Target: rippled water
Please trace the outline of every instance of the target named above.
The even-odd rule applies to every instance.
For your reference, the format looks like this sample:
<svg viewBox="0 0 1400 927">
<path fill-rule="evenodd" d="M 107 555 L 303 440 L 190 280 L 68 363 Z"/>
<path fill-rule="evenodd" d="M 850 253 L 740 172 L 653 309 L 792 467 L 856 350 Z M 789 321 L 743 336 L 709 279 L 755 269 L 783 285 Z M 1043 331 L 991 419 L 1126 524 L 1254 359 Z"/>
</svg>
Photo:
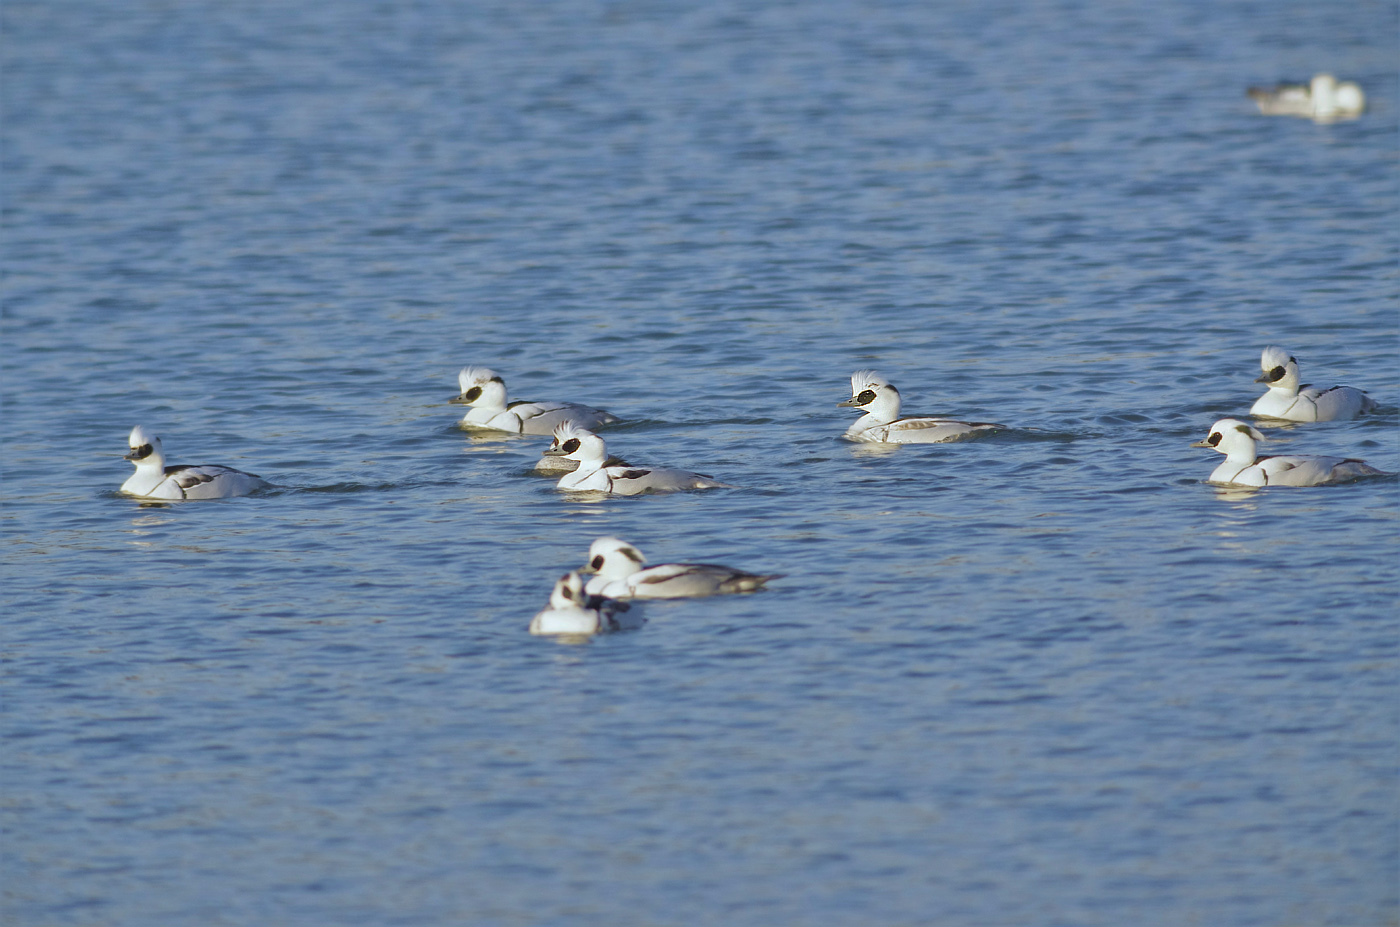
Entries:
<svg viewBox="0 0 1400 927">
<path fill-rule="evenodd" d="M 1398 902 L 1397 482 L 1226 494 L 1204 484 L 1216 455 L 1187 447 L 1217 418 L 1247 413 L 1263 344 L 1286 344 L 1310 379 L 1367 387 L 1383 411 L 1360 421 L 1271 430 L 1270 450 L 1343 453 L 1398 471 L 1396 6 L 1276 4 L 558 3 L 19 3 L 4 4 L 4 477 L 6 530 L 3 917 L 12 924 L 1395 924 Z M 544 441 L 476 438 L 457 429 L 456 369 L 493 365 L 518 397 L 579 399 L 624 415 L 608 446 L 633 461 L 695 467 L 742 489 L 605 501 L 564 496 L 529 471 Z M 631 539 L 656 561 L 704 559 L 786 574 L 758 595 L 645 605 L 646 628 L 570 646 L 524 633 L 554 579 L 604 533 Z M 850 371 L 868 366 L 899 384 L 909 408 L 1008 423 L 1008 433 L 963 444 L 882 451 L 841 442 Z M 249 499 L 154 507 L 119 496 L 127 431 L 139 422 L 160 433 L 174 462 L 221 462 L 263 474 L 279 488 Z M 1365 85 L 1371 112 L 1335 126 L 1257 116 L 1243 89 L 1325 69 Z"/>
</svg>

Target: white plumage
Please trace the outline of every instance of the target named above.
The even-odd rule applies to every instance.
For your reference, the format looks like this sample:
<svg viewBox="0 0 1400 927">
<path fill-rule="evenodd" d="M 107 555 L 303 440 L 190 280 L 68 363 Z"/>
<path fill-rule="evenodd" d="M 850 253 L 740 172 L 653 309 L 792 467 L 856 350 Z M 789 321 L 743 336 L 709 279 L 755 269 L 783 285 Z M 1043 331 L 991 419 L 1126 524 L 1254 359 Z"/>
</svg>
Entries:
<svg viewBox="0 0 1400 927">
<path fill-rule="evenodd" d="M 590 544 L 588 564 L 580 571 L 597 573 L 584 587 L 587 593 L 615 599 L 648 598 L 664 599 L 697 597 L 754 591 L 770 580 L 778 578 L 779 574 L 760 575 L 717 564 L 693 563 L 671 563 L 645 567 L 645 558 L 635 546 L 615 538 L 603 537 Z"/>
<path fill-rule="evenodd" d="M 1317 387 L 1300 383 L 1300 374 L 1296 359 L 1284 348 L 1272 345 L 1263 349 L 1260 364 L 1263 374 L 1254 381 L 1268 384 L 1268 390 L 1251 407 L 1251 415 L 1301 422 L 1348 420 L 1374 410 L 1378 404 L 1363 391 L 1349 386 Z"/>
<path fill-rule="evenodd" d="M 898 389 L 874 371 L 861 370 L 851 376 L 852 398 L 839 403 L 837 407 L 851 407 L 866 413 L 847 429 L 845 437 L 853 441 L 899 444 L 948 442 L 1005 429 L 1003 424 L 968 422 L 932 417 L 914 417 L 900 418 L 901 398 Z"/>
<path fill-rule="evenodd" d="M 1321 123 L 1358 117 L 1365 110 L 1365 95 L 1359 85 L 1351 81 L 1340 82 L 1331 74 L 1321 73 L 1314 76 L 1308 84 L 1284 84 L 1269 88 L 1249 88 L 1247 92 L 1264 115 L 1282 115 L 1309 118 Z"/>
<path fill-rule="evenodd" d="M 548 607 L 536 614 L 529 625 L 529 633 L 533 635 L 586 635 L 637 628 L 644 622 L 639 613 L 629 611 L 629 606 L 606 598 L 588 595 L 584 590 L 583 580 L 578 572 L 570 572 L 561 577 L 554 586 Z"/>
<path fill-rule="evenodd" d="M 507 401 L 508 394 L 503 379 L 494 371 L 487 368 L 467 366 L 459 372 L 460 394 L 448 401 L 467 405 L 471 407 L 461 422 L 465 425 L 481 429 L 533 435 L 549 435 L 562 422 L 572 420 L 587 428 L 597 428 L 618 422 L 617 417 L 605 411 L 574 403 L 552 402 Z"/>
<path fill-rule="evenodd" d="M 141 497 L 165 500 L 208 499 L 225 498 L 245 495 L 271 485 L 258 476 L 220 465 L 198 465 L 166 466 L 161 440 L 138 424 L 130 433 L 128 442 L 131 452 L 124 457 L 134 463 L 136 471 L 121 487 L 121 491 Z"/>
<path fill-rule="evenodd" d="M 1208 447 L 1226 455 L 1226 460 L 1213 471 L 1207 482 L 1253 487 L 1272 486 L 1311 486 L 1348 481 L 1371 476 L 1383 476 L 1388 474 L 1357 459 L 1324 456 L 1292 455 L 1257 457 L 1256 442 L 1264 440 L 1264 436 L 1250 425 L 1235 419 L 1222 419 L 1214 424 L 1207 438 L 1193 443 L 1191 447 Z"/>
<path fill-rule="evenodd" d="M 705 475 L 673 468 L 651 468 L 607 465 L 607 451 L 605 443 L 600 437 L 572 422 L 565 422 L 555 429 L 553 441 L 545 456 L 565 457 L 579 462 L 576 470 L 563 476 L 556 485 L 559 489 L 569 491 L 595 491 L 621 495 L 717 488 L 735 488 Z"/>
</svg>

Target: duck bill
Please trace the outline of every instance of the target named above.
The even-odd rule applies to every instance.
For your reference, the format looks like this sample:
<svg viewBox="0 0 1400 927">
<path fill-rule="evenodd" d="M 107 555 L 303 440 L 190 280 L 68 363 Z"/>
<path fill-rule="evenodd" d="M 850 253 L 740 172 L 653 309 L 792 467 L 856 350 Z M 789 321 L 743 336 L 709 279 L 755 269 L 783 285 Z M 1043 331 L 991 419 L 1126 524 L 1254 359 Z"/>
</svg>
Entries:
<svg viewBox="0 0 1400 927">
<path fill-rule="evenodd" d="M 844 407 L 858 408 L 861 405 L 854 397 L 851 399 L 837 403 L 837 408 Z"/>
<path fill-rule="evenodd" d="M 1256 378 L 1254 382 L 1259 383 L 1270 383 L 1274 382 L 1270 375 L 1266 373 Z"/>
<path fill-rule="evenodd" d="M 1191 443 L 1188 447 L 1197 448 L 1211 448 L 1215 447 L 1206 440 L 1201 440 L 1196 442 Z"/>
<path fill-rule="evenodd" d="M 468 400 L 466 400 L 464 394 L 459 394 L 446 400 L 451 404 L 468 404 Z"/>
<path fill-rule="evenodd" d="M 543 456 L 556 457 L 567 457 L 568 453 L 559 448 L 551 447 L 543 451 Z"/>
</svg>

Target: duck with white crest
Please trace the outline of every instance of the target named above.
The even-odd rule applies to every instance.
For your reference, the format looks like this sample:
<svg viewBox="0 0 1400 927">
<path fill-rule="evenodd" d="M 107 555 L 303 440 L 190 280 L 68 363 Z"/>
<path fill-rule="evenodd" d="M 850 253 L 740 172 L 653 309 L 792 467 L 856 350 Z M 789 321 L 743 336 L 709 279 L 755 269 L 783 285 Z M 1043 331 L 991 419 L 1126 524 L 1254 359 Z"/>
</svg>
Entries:
<svg viewBox="0 0 1400 927">
<path fill-rule="evenodd" d="M 1360 86 L 1352 81 L 1339 81 L 1333 74 L 1319 73 L 1307 84 L 1283 84 L 1270 88 L 1251 87 L 1247 92 L 1264 115 L 1279 115 L 1309 118 L 1321 123 L 1356 118 L 1365 110 L 1365 95 Z"/>
<path fill-rule="evenodd" d="M 460 394 L 448 401 L 471 406 L 461 424 L 473 428 L 529 435 L 550 435 L 560 423 L 569 420 L 594 429 L 620 421 L 617 417 L 603 410 L 569 402 L 552 402 L 508 401 L 508 393 L 502 377 L 492 369 L 469 366 L 459 372 Z"/>
<path fill-rule="evenodd" d="M 659 599 L 688 598 L 755 591 L 782 574 L 756 574 L 722 565 L 702 563 L 668 563 L 647 567 L 645 558 L 636 546 L 612 537 L 597 538 L 590 546 L 587 564 L 579 571 L 597 573 L 586 583 L 585 592 L 614 599 L 648 598 Z"/>
<path fill-rule="evenodd" d="M 1263 349 L 1260 365 L 1263 373 L 1255 382 L 1268 384 L 1268 389 L 1255 403 L 1250 411 L 1252 415 L 1298 422 L 1314 422 L 1352 419 L 1375 409 L 1378 403 L 1363 391 L 1349 386 L 1317 387 L 1300 383 L 1300 374 L 1296 359 L 1284 348 L 1272 345 Z"/>
<path fill-rule="evenodd" d="M 583 579 L 577 571 L 571 571 L 560 578 L 552 589 L 549 606 L 534 616 L 529 625 L 529 633 L 533 635 L 587 635 L 639 628 L 645 621 L 638 612 L 630 611 L 628 604 L 597 596 L 590 596 L 585 592 Z"/>
<path fill-rule="evenodd" d="M 1226 455 L 1226 460 L 1213 471 L 1207 481 L 1219 484 L 1254 487 L 1273 486 L 1312 486 L 1351 481 L 1365 477 L 1391 475 L 1358 459 L 1337 457 L 1303 455 L 1257 456 L 1257 442 L 1265 440 L 1264 435 L 1247 423 L 1229 418 L 1216 421 L 1206 439 L 1192 443 L 1192 447 L 1211 448 Z"/>
<path fill-rule="evenodd" d="M 139 497 L 164 500 L 215 499 L 241 496 L 269 487 L 269 483 L 258 476 L 225 466 L 209 464 L 167 466 L 160 439 L 139 424 L 130 433 L 128 443 L 131 452 L 124 456 L 135 465 L 136 471 L 121 487 L 121 491 Z"/>
<path fill-rule="evenodd" d="M 844 433 L 847 439 L 862 442 L 900 444 L 945 443 L 1002 430 L 1007 427 L 996 423 L 970 422 L 934 417 L 900 417 L 901 397 L 896 387 L 874 371 L 862 369 L 851 376 L 852 398 L 839 403 L 837 407 L 851 407 L 865 413 Z"/>
<path fill-rule="evenodd" d="M 545 452 L 546 456 L 566 457 L 578 462 L 578 468 L 560 478 L 556 488 L 568 491 L 594 491 L 622 495 L 718 488 L 736 488 L 706 475 L 680 469 L 621 466 L 609 466 L 607 448 L 602 438 L 571 421 L 562 424 L 555 430 L 552 444 Z"/>
</svg>

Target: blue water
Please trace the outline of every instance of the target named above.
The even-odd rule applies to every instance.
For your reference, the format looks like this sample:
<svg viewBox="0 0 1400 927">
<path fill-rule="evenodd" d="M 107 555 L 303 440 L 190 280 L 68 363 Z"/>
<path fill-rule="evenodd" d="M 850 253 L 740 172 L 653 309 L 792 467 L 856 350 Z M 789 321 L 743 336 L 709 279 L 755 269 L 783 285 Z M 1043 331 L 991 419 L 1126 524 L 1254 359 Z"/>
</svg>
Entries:
<svg viewBox="0 0 1400 927">
<path fill-rule="evenodd" d="M 674 4 L 670 2 L 222 4 L 9 0 L 3 16 L 5 572 L 0 920 L 17 925 L 775 925 L 1372 925 L 1400 923 L 1400 678 L 1397 674 L 1397 481 L 1231 494 L 1201 483 L 1220 458 L 1191 447 L 1217 418 L 1248 413 L 1262 346 L 1285 344 L 1311 380 L 1367 387 L 1383 409 L 1360 421 L 1271 429 L 1267 452 L 1341 453 L 1400 471 L 1396 60 L 1400 55 L 1395 4 L 1155 2 Z M 637 499 L 569 498 L 529 472 L 544 441 L 476 438 L 456 428 L 456 370 L 492 365 L 520 398 L 574 398 L 625 416 L 608 447 L 632 461 L 697 468 L 743 488 Z M 655 560 L 710 560 L 786 575 L 753 596 L 647 604 L 645 629 L 570 645 L 525 634 L 553 581 L 605 533 L 629 539 Z M 1008 423 L 1008 433 L 962 444 L 881 451 L 842 442 L 851 371 L 871 366 L 899 385 L 909 409 Z M 120 495 L 127 431 L 140 422 L 161 435 L 173 462 L 222 462 L 264 475 L 277 489 L 245 499 L 152 507 Z M 1334 126 L 1258 116 L 1243 89 L 1327 69 L 1366 87 L 1370 112 Z"/>
</svg>

